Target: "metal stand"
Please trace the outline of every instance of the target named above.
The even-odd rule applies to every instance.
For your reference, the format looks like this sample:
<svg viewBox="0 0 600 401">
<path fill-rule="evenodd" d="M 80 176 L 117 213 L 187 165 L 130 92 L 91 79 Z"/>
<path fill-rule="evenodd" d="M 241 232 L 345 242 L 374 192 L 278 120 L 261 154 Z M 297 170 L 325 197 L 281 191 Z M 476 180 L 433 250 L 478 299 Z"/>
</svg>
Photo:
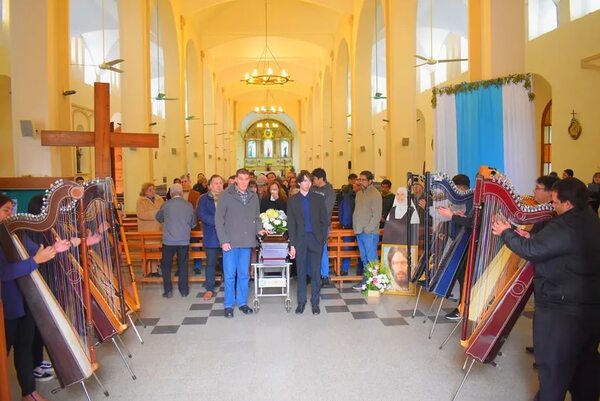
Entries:
<svg viewBox="0 0 600 401">
<path fill-rule="evenodd" d="M 83 381 L 79 384 L 81 384 L 85 397 L 88 401 L 91 401 L 91 398 L 89 394 L 84 381 Z"/>
<path fill-rule="evenodd" d="M 130 359 L 132 358 L 132 354 L 130 352 L 127 348 L 122 339 L 120 336 L 121 335 L 118 335 L 116 336 L 120 343 L 123 349 L 127 355 Z"/>
<path fill-rule="evenodd" d="M 415 305 L 413 311 L 412 316 L 413 320 L 416 314 L 420 298 L 423 287 L 421 286 L 419 286 L 419 290 L 417 296 Z"/>
<path fill-rule="evenodd" d="M 130 374 L 133 380 L 136 380 L 137 378 L 136 376 L 129 365 L 123 353 L 117 343 L 113 336 L 111 339 L 113 343 L 121 357 L 122 360 Z"/>
<path fill-rule="evenodd" d="M 439 306 L 437 310 L 436 315 L 434 319 L 433 323 L 428 339 L 431 339 L 436 326 L 437 321 L 441 310 L 444 299 L 443 297 L 440 297 L 440 301 Z"/>
<path fill-rule="evenodd" d="M 142 324 L 143 328 L 146 328 L 146 324 L 139 317 L 135 312 L 131 312 L 127 314 L 127 316 L 131 326 L 136 334 L 141 344 L 144 344 L 144 341 L 141 336 L 136 326 L 135 325 L 134 321 L 131 316 L 131 314 L 134 314 L 137 321 L 138 321 Z"/>
<path fill-rule="evenodd" d="M 424 317 L 423 322 L 424 323 L 426 323 L 427 319 L 429 315 L 429 314 L 433 308 L 434 304 L 438 297 L 436 296 L 432 302 Z"/>
<path fill-rule="evenodd" d="M 452 330 L 439 347 L 440 351 L 442 349 L 449 340 L 458 327 L 461 326 L 462 320 L 463 319 L 462 316 L 461 317 L 456 324 Z"/>
<path fill-rule="evenodd" d="M 464 385 L 469 374 L 476 361 L 475 359 L 472 359 L 470 364 L 469 365 L 468 369 L 463 377 L 463 378 L 457 390 L 452 398 L 452 401 L 455 401 L 463 386 Z M 469 358 L 467 357 L 463 366 L 463 371 L 466 366 Z"/>
<path fill-rule="evenodd" d="M 95 372 L 94 371 L 93 376 L 97 383 L 100 387 L 102 390 L 104 395 L 107 397 L 109 396 L 109 392 L 108 391 L 101 382 L 97 376 Z"/>
</svg>

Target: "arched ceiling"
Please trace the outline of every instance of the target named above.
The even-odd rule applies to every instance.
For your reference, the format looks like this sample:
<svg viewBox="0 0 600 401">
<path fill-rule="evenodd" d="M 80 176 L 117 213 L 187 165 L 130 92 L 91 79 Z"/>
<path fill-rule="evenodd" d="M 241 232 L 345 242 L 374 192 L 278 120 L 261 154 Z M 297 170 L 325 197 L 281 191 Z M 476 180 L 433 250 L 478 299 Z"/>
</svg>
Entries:
<svg viewBox="0 0 600 401">
<path fill-rule="evenodd" d="M 196 34 L 207 61 L 211 66 L 217 80 L 230 98 L 235 100 L 248 99 L 255 95 L 259 99 L 264 96 L 265 87 L 247 85 L 241 81 L 245 72 L 249 72 L 256 67 L 265 45 L 265 0 L 182 0 L 180 5 L 187 23 L 191 25 Z M 336 37 L 352 12 L 352 0 L 269 0 L 267 11 L 268 45 L 282 68 L 286 69 L 294 81 L 283 86 L 276 85 L 269 88 L 290 100 L 299 99 L 308 94 L 334 49 Z"/>
</svg>

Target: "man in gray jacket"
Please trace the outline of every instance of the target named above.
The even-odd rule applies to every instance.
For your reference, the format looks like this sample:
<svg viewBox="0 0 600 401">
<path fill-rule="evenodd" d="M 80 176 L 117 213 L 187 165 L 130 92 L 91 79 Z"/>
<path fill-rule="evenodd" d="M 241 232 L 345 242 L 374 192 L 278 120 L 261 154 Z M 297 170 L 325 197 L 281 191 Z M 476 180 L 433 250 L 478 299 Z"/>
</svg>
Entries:
<svg viewBox="0 0 600 401">
<path fill-rule="evenodd" d="M 321 195 L 324 197 L 327 216 L 328 217 L 327 234 L 328 235 L 330 225 L 336 196 L 333 188 L 331 184 L 327 182 L 325 169 L 321 168 L 317 168 L 312 171 L 312 186 L 311 191 Z M 327 288 L 333 287 L 329 279 L 329 261 L 327 243 L 327 237 L 326 235 L 321 262 L 320 274 L 321 280 L 321 286 Z M 317 279 L 316 277 L 311 279 Z"/>
<path fill-rule="evenodd" d="M 220 195 L 215 215 L 215 227 L 223 252 L 223 266 L 225 287 L 224 302 L 224 317 L 233 318 L 233 308 L 236 302 L 241 312 L 248 314 L 254 312 L 247 305 L 250 257 L 252 248 L 256 247 L 256 233 L 262 235 L 266 233 L 262 228 L 262 224 L 259 214 L 259 200 L 256 193 L 247 189 L 251 178 L 248 170 L 242 168 L 236 171 L 235 184 L 230 186 Z"/>
<path fill-rule="evenodd" d="M 173 184 L 170 190 L 171 199 L 166 202 L 157 213 L 155 218 L 158 222 L 163 223 L 163 241 L 161 267 L 163 278 L 163 286 L 164 290 L 163 297 L 168 298 L 172 298 L 171 268 L 173 261 L 173 256 L 177 253 L 177 261 L 179 277 L 178 286 L 181 296 L 185 297 L 189 294 L 188 275 L 189 247 L 192 228 L 196 226 L 197 222 L 194 210 L 191 204 L 183 198 L 183 189 L 181 184 Z"/>
<path fill-rule="evenodd" d="M 369 262 L 378 261 L 377 249 L 379 238 L 379 223 L 382 213 L 382 200 L 380 192 L 372 185 L 374 175 L 369 171 L 362 171 L 359 175 L 358 179 L 361 189 L 356 193 L 355 209 L 353 215 L 353 229 L 356 235 L 360 256 L 365 268 Z M 363 283 L 357 285 L 353 287 L 356 290 L 362 291 L 362 286 L 365 282 L 365 276 L 363 276 Z"/>
</svg>

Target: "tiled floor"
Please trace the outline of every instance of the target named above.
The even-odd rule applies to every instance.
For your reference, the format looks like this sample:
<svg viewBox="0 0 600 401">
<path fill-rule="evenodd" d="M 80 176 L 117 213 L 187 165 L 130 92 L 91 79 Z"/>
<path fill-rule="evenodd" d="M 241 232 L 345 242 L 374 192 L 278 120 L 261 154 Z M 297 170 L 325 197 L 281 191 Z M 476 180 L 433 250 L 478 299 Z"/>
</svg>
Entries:
<svg viewBox="0 0 600 401">
<path fill-rule="evenodd" d="M 223 318 L 223 293 L 221 289 L 211 301 L 202 300 L 203 288 L 192 283 L 190 297 L 182 298 L 176 292 L 171 300 L 162 298 L 160 285 L 147 285 L 140 289 L 143 308 L 140 314 L 147 328 L 137 326 L 146 343 L 141 345 L 131 329 L 122 336 L 134 358 L 128 360 L 138 378 L 133 381 L 112 344 L 101 345 L 97 351 L 99 364 L 98 376 L 111 393 L 109 400 L 365 400 L 449 400 L 461 381 L 464 355 L 456 332 L 442 352 L 437 348 L 455 325 L 441 317 L 432 339 L 428 340 L 432 316 L 423 317 L 433 299 L 424 296 L 416 317 L 412 318 L 415 297 L 387 296 L 369 299 L 347 287 L 322 289 L 321 315 L 313 316 L 308 307 L 302 316 L 286 312 L 283 298 L 260 298 L 260 312 L 248 317 L 236 309 L 234 319 Z M 476 365 L 460 396 L 460 401 L 481 400 L 531 400 L 536 388 L 535 372 L 531 367 L 532 357 L 524 353 L 524 347 L 531 344 L 531 314 L 518 320 L 498 362 L 500 368 Z M 39 391 L 53 400 L 83 400 L 81 387 L 75 386 L 50 396 L 50 390 L 58 385 L 56 381 L 38 384 Z M 105 399 L 98 385 L 91 379 L 86 383 L 93 400 Z M 453 309 L 454 304 L 446 303 L 443 314 Z M 295 308 L 295 285 L 292 281 L 292 301 Z M 254 294 L 251 288 L 248 302 L 251 306 Z M 13 377 L 13 394 L 18 393 Z"/>
</svg>

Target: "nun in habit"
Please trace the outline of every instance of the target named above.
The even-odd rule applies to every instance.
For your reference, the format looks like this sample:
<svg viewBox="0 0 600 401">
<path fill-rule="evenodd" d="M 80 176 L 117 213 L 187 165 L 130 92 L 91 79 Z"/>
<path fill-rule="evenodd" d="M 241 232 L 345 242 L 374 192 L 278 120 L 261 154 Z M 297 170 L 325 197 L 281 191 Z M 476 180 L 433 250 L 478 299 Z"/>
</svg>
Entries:
<svg viewBox="0 0 600 401">
<path fill-rule="evenodd" d="M 404 186 L 397 189 L 393 205 L 386 219 L 384 226 L 383 238 L 382 242 L 385 244 L 401 244 L 408 245 L 407 230 L 408 207 L 407 194 L 407 190 Z M 412 238 L 411 242 L 415 245 L 419 243 L 419 226 L 420 222 L 419 213 L 412 199 L 410 202 L 413 212 L 411 216 L 411 234 Z"/>
</svg>

